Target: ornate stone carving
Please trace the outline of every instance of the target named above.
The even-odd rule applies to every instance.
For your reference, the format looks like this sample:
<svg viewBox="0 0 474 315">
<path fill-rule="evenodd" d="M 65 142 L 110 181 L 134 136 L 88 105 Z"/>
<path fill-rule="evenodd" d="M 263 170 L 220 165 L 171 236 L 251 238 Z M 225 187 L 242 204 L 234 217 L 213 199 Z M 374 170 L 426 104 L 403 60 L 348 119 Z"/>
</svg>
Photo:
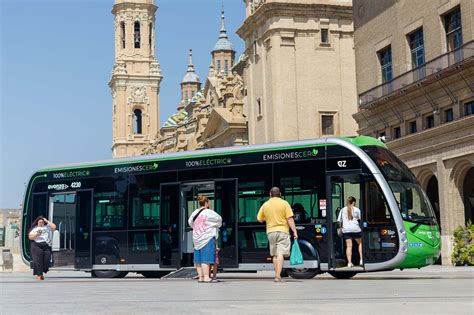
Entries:
<svg viewBox="0 0 474 315">
<path fill-rule="evenodd" d="M 123 74 L 127 74 L 126 66 L 125 62 L 116 62 L 113 67 L 112 74 L 113 75 Z"/>
<path fill-rule="evenodd" d="M 160 64 L 156 62 L 154 62 L 150 64 L 149 74 L 152 75 L 157 75 L 157 76 L 161 75 Z"/>
<path fill-rule="evenodd" d="M 131 86 L 130 89 L 130 95 L 128 99 L 128 103 L 148 103 L 149 99 L 148 99 L 145 86 Z"/>
<path fill-rule="evenodd" d="M 168 146 L 173 145 L 176 143 L 176 138 L 172 137 L 174 138 L 171 138 L 167 140 L 164 142 L 164 146 Z"/>
<path fill-rule="evenodd" d="M 266 0 L 254 0 L 252 1 L 251 2 L 250 7 L 251 9 L 251 13 L 254 13 L 262 4 L 266 2 Z"/>
<path fill-rule="evenodd" d="M 233 85 L 232 92 L 236 100 L 243 100 L 243 96 L 244 82 L 243 78 L 235 72 L 234 71 Z"/>
</svg>

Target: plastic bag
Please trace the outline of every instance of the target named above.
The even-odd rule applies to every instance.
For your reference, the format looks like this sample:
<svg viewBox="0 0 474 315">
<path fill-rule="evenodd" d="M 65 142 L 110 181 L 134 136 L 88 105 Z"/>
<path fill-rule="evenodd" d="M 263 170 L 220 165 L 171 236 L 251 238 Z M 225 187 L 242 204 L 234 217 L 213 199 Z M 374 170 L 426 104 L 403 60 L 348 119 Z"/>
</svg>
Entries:
<svg viewBox="0 0 474 315">
<path fill-rule="evenodd" d="M 298 265 L 303 264 L 303 257 L 297 241 L 295 240 L 293 243 L 292 249 L 291 250 L 290 261 L 290 265 Z"/>
</svg>

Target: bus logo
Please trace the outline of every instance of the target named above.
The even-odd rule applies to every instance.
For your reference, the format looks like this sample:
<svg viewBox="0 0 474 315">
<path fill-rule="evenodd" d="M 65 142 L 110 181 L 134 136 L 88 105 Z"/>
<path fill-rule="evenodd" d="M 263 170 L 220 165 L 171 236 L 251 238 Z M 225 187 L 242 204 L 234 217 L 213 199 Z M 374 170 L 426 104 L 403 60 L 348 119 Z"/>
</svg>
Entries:
<svg viewBox="0 0 474 315">
<path fill-rule="evenodd" d="M 342 161 L 337 161 L 337 165 L 341 168 L 346 168 L 346 165 L 347 161 L 345 160 L 340 160 Z"/>
<path fill-rule="evenodd" d="M 75 177 L 83 177 L 88 176 L 90 175 L 90 171 L 70 171 L 66 172 L 54 173 L 52 175 L 54 179 L 59 179 Z"/>
<path fill-rule="evenodd" d="M 58 191 L 65 190 L 68 188 L 69 188 L 69 186 L 65 184 L 56 184 L 52 185 L 48 185 L 48 190 L 54 190 Z"/>
<path fill-rule="evenodd" d="M 137 172 L 141 172 L 155 170 L 158 168 L 158 163 L 152 163 L 154 164 L 150 164 L 131 166 L 121 167 L 117 167 L 114 169 L 114 173 L 124 173 Z"/>
<path fill-rule="evenodd" d="M 311 150 L 301 151 L 296 151 L 278 153 L 264 154 L 263 157 L 263 161 L 272 161 L 285 160 L 302 159 L 309 158 L 313 158 L 317 156 L 319 152 L 316 148 Z"/>
</svg>

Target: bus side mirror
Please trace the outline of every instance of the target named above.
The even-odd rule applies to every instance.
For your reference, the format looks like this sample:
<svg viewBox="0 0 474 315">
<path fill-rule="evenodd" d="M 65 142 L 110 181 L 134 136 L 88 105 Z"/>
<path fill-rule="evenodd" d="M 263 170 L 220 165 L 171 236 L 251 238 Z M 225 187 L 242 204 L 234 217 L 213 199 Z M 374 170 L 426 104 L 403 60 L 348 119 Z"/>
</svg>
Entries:
<svg viewBox="0 0 474 315">
<path fill-rule="evenodd" d="M 60 249 L 60 234 L 58 230 L 56 230 L 53 232 L 52 243 L 52 251 L 59 251 Z"/>
</svg>

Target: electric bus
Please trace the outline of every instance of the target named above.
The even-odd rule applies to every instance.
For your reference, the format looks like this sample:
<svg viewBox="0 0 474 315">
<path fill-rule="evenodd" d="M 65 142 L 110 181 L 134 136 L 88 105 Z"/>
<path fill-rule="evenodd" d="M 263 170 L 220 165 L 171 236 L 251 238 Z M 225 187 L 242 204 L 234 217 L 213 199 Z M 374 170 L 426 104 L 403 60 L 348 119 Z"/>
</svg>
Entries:
<svg viewBox="0 0 474 315">
<path fill-rule="evenodd" d="M 219 232 L 219 267 L 224 271 L 256 271 L 274 269 L 269 252 L 265 224 L 259 223 L 256 218 L 260 207 L 269 197 L 269 191 L 274 185 L 281 189 L 283 198 L 295 209 L 295 221 L 299 236 L 298 241 L 305 262 L 301 265 L 292 266 L 285 260 L 284 269 L 293 278 L 308 279 L 326 271 L 337 278 L 349 278 L 361 272 L 423 267 L 434 263 L 440 255 L 440 230 L 428 198 L 411 172 L 381 141 L 370 137 L 360 136 L 347 138 L 337 137 L 302 141 L 208 149 L 196 151 L 150 155 L 43 168 L 34 173 L 27 184 L 22 211 L 22 259 L 30 265 L 31 259 L 28 231 L 32 222 L 41 214 L 58 226 L 52 237 L 52 248 L 55 267 L 90 272 L 95 277 L 123 277 L 130 272 L 139 273 L 146 277 L 157 277 L 193 265 L 192 231 L 187 227 L 187 218 L 197 207 L 196 196 L 200 194 L 210 198 L 212 208 L 222 216 L 223 222 Z M 337 216 L 349 196 L 354 196 L 361 211 L 360 226 L 362 230 L 363 258 L 354 248 L 352 261 L 362 263 L 351 268 L 347 267 L 344 241 L 337 234 Z"/>
</svg>

